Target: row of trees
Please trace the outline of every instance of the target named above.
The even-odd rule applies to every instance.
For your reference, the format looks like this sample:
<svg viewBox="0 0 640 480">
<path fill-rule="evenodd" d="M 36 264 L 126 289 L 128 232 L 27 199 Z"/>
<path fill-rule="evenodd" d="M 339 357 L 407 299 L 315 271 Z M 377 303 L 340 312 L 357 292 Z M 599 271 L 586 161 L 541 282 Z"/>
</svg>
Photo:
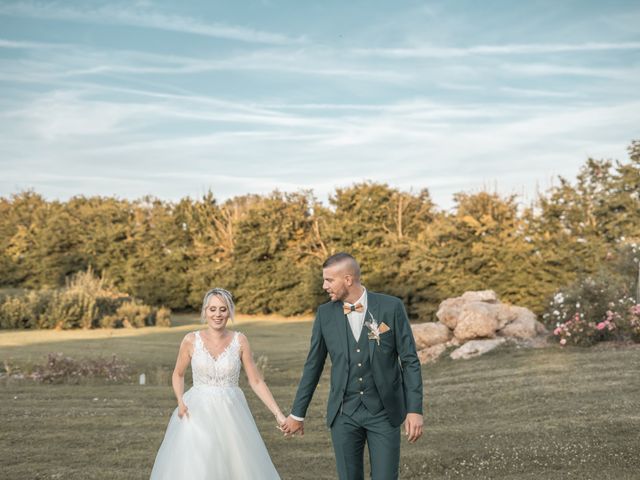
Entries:
<svg viewBox="0 0 640 480">
<path fill-rule="evenodd" d="M 310 312 L 326 298 L 321 289 L 321 264 L 328 255 L 341 250 L 353 253 L 362 263 L 366 287 L 403 297 L 412 317 L 428 321 L 442 299 L 473 289 L 493 288 L 505 300 L 527 306 L 541 313 L 552 292 L 581 275 L 597 271 L 615 252 L 621 244 L 640 237 L 640 142 L 631 142 L 629 159 L 625 162 L 588 159 L 574 181 L 564 179 L 530 205 L 521 205 L 515 196 L 502 197 L 490 192 L 456 194 L 452 212 L 437 209 L 426 190 L 408 193 L 383 184 L 367 182 L 336 190 L 325 206 L 309 192 L 275 193 L 265 196 L 247 195 L 220 202 L 210 193 L 197 200 L 186 198 L 174 204 L 149 197 L 134 201 L 107 197 L 75 197 L 65 202 L 46 200 L 35 192 L 24 192 L 0 199 L 0 286 L 30 288 L 62 285 L 70 274 L 93 267 L 121 290 L 154 305 L 165 305 L 174 309 L 198 308 L 203 292 L 217 284 L 233 291 L 241 311 L 249 313 L 280 313 L 286 315 Z"/>
</svg>

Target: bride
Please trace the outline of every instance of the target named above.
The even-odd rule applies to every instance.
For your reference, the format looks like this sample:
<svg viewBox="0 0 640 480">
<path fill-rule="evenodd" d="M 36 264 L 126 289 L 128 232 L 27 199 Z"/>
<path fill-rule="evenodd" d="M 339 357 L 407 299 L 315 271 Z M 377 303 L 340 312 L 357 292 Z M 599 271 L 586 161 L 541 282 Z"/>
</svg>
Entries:
<svg viewBox="0 0 640 480">
<path fill-rule="evenodd" d="M 242 363 L 253 391 L 274 415 L 278 424 L 282 427 L 285 418 L 266 384 L 262 379 L 254 362 L 247 338 L 242 334 L 225 329 L 227 321 L 234 316 L 234 303 L 230 292 L 220 288 L 214 288 L 205 294 L 201 316 L 209 328 L 187 334 L 181 343 L 172 379 L 172 383 L 178 404 L 170 419 L 163 441 L 157 454 L 151 475 L 151 480 L 201 479 L 268 480 L 280 478 L 272 462 L 257 428 L 243 393 L 237 384 Z M 184 374 L 190 362 L 192 368 L 193 387 L 184 393 Z"/>
</svg>

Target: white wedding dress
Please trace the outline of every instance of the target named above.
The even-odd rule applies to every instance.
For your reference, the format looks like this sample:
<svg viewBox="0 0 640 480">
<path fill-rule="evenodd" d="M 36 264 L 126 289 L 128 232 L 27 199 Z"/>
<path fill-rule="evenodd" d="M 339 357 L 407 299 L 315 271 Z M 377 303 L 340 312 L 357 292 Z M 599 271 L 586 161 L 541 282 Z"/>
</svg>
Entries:
<svg viewBox="0 0 640 480">
<path fill-rule="evenodd" d="M 206 350 L 199 332 L 195 332 L 195 343 L 191 363 L 193 378 L 193 387 L 186 392 L 183 397 L 190 416 L 179 419 L 177 407 L 171 417 L 162 443 L 157 454 L 151 475 L 151 480 L 265 480 L 280 479 L 257 428 L 243 393 L 238 384 L 241 366 L 239 337 L 237 332 L 224 352 L 215 358 Z"/>
</svg>

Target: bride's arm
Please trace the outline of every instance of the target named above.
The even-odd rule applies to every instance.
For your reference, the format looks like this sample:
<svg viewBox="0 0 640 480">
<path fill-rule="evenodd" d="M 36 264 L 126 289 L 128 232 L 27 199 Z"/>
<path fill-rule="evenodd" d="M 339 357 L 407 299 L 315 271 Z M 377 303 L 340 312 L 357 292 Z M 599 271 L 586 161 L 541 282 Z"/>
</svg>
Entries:
<svg viewBox="0 0 640 480">
<path fill-rule="evenodd" d="M 190 362 L 193 349 L 194 334 L 190 333 L 185 336 L 181 343 L 174 370 L 172 376 L 172 387 L 178 403 L 178 414 L 181 419 L 186 414 L 188 417 L 188 410 L 183 401 L 184 387 L 184 378 L 186 370 Z"/>
<path fill-rule="evenodd" d="M 248 340 L 243 334 L 239 334 L 239 340 L 241 347 L 241 357 L 243 366 L 248 379 L 249 384 L 255 393 L 276 418 L 279 425 L 283 424 L 286 418 L 278 406 L 266 383 L 261 376 L 255 364 Z"/>
</svg>

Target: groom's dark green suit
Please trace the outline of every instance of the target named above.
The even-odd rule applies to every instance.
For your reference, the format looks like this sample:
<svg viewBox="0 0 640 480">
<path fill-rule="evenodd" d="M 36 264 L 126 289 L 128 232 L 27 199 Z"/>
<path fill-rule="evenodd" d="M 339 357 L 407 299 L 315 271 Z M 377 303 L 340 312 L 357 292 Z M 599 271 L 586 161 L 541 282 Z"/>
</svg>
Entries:
<svg viewBox="0 0 640 480">
<path fill-rule="evenodd" d="M 400 427 L 408 413 L 422 414 L 423 389 L 420 366 L 410 325 L 403 305 L 399 298 L 367 291 L 367 309 L 364 321 L 375 320 L 379 325 L 386 324 L 390 330 L 380 334 L 379 341 L 368 337 L 369 330 L 365 325 L 358 341 L 351 332 L 340 301 L 325 303 L 318 308 L 313 327 L 309 351 L 291 413 L 298 417 L 304 417 L 323 370 L 327 355 L 331 357 L 331 378 L 326 421 L 331 430 L 340 479 L 351 480 L 362 478 L 362 452 L 366 440 L 369 446 L 373 478 L 389 479 L 397 477 L 399 457 Z"/>
</svg>

